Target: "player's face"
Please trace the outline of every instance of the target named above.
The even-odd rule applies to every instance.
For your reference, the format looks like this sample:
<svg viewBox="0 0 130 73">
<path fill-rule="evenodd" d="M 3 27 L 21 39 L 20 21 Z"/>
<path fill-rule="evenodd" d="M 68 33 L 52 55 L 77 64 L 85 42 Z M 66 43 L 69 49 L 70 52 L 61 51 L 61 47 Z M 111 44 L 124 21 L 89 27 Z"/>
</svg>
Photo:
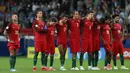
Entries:
<svg viewBox="0 0 130 73">
<path fill-rule="evenodd" d="M 65 23 L 67 22 L 67 17 L 65 17 L 62 19 L 64 24 Z"/>
<path fill-rule="evenodd" d="M 38 19 L 39 18 L 42 18 L 43 14 L 42 11 L 39 11 L 37 14 Z"/>
<path fill-rule="evenodd" d="M 116 16 L 118 17 L 114 17 L 116 18 L 114 19 L 117 24 L 119 21 L 119 16 Z"/>
<path fill-rule="evenodd" d="M 89 13 L 88 16 L 91 20 L 94 18 L 94 13 Z"/>
<path fill-rule="evenodd" d="M 111 19 L 107 19 L 105 22 L 105 23 L 110 24 L 111 23 Z"/>
<path fill-rule="evenodd" d="M 12 14 L 12 21 L 18 22 L 18 17 L 15 13 L 13 16 Z"/>
<path fill-rule="evenodd" d="M 79 12 L 77 11 L 75 11 L 73 15 L 74 18 L 77 19 L 79 18 Z"/>
</svg>

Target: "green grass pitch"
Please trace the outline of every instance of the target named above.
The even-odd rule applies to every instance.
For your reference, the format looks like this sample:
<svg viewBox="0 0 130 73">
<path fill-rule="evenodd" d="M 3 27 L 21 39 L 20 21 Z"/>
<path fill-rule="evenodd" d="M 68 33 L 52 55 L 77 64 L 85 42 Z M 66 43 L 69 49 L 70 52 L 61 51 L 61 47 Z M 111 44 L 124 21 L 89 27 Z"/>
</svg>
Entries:
<svg viewBox="0 0 130 73">
<path fill-rule="evenodd" d="M 130 70 L 125 71 L 127 70 L 121 70 L 120 67 L 120 61 L 117 62 L 118 64 L 117 63 L 119 70 L 116 71 L 114 70 L 107 71 L 103 70 L 104 61 L 102 60 L 100 60 L 98 66 L 99 66 L 101 70 L 99 71 L 91 71 L 87 70 L 87 66 L 88 66 L 87 64 L 87 60 L 84 60 L 84 67 L 86 70 L 84 71 L 73 71 L 69 70 L 71 69 L 71 59 L 67 59 L 65 63 L 65 68 L 67 68 L 67 71 L 61 71 L 59 70 L 60 66 L 60 62 L 59 59 L 55 59 L 54 62 L 54 68 L 56 68 L 56 71 L 42 71 L 41 68 L 41 63 L 39 58 L 38 60 L 37 67 L 37 71 L 35 72 L 32 71 L 32 68 L 33 64 L 32 66 L 33 59 L 29 59 L 25 57 L 17 57 L 16 67 L 15 68 L 19 71 L 15 72 L 12 73 L 130 73 Z M 9 57 L 0 57 L 0 73 L 11 73 L 9 70 Z M 129 69 L 130 67 L 130 60 L 126 60 L 125 63 L 125 64 Z M 79 61 L 77 61 L 77 67 L 79 67 Z M 49 59 L 48 62 L 49 64 Z"/>
</svg>

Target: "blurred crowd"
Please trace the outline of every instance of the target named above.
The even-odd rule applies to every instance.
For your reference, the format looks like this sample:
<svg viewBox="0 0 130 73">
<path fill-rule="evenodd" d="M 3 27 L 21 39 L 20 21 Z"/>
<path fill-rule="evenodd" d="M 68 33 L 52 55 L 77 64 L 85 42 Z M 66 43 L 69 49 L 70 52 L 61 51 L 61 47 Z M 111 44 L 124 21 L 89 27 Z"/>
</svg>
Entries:
<svg viewBox="0 0 130 73">
<path fill-rule="evenodd" d="M 22 28 L 31 28 L 33 20 L 35 19 L 35 11 L 38 9 L 42 9 L 44 13 L 44 20 L 47 21 L 49 17 L 54 17 L 58 18 L 62 13 L 68 14 L 71 18 L 71 15 L 74 10 L 78 10 L 80 14 L 81 17 L 84 17 L 87 11 L 90 10 L 94 10 L 96 14 L 95 17 L 98 19 L 106 15 L 119 14 L 120 16 L 120 22 L 124 27 L 126 35 L 130 33 L 130 4 L 130 0 L 0 0 L 0 28 L 2 28 L 6 26 L 10 21 L 11 20 L 10 17 L 12 13 L 17 13 L 19 17 L 19 23 L 21 24 Z"/>
</svg>

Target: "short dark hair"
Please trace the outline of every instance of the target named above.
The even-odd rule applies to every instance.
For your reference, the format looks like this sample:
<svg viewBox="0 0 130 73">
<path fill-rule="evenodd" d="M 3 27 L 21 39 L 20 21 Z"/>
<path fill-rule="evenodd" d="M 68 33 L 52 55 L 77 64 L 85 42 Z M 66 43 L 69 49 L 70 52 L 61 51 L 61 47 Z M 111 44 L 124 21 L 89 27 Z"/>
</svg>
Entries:
<svg viewBox="0 0 130 73">
<path fill-rule="evenodd" d="M 105 23 L 105 18 L 100 18 L 99 20 L 101 24 Z"/>
<path fill-rule="evenodd" d="M 57 22 L 57 18 L 53 17 L 52 16 L 49 20 L 49 21 L 56 22 Z"/>
<path fill-rule="evenodd" d="M 73 16 L 75 12 L 80 12 L 76 10 L 75 9 L 72 13 Z"/>
<path fill-rule="evenodd" d="M 12 13 L 11 16 L 16 15 L 18 15 L 18 13 Z"/>
<path fill-rule="evenodd" d="M 60 17 L 61 18 L 67 17 L 68 19 L 68 15 L 64 14 L 61 14 Z"/>
<path fill-rule="evenodd" d="M 92 11 L 87 11 L 87 14 L 94 13 L 94 11 L 90 10 Z"/>
<path fill-rule="evenodd" d="M 109 15 L 105 15 L 105 20 L 111 19 L 111 16 Z"/>
<path fill-rule="evenodd" d="M 37 13 L 41 11 L 43 14 L 43 10 L 39 9 L 37 9 L 35 13 L 35 14 L 39 14 Z"/>
<path fill-rule="evenodd" d="M 119 15 L 117 14 L 113 14 L 115 15 L 112 15 L 113 20 L 115 17 L 119 17 Z"/>
</svg>

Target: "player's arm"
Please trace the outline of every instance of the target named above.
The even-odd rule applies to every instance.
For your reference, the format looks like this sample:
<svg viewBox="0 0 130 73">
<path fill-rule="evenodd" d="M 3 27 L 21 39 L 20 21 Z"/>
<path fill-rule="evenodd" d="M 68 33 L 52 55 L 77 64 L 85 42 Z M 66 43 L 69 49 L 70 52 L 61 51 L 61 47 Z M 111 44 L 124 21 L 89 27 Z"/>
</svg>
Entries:
<svg viewBox="0 0 130 73">
<path fill-rule="evenodd" d="M 57 36 L 58 32 L 56 27 L 55 26 L 54 32 L 54 36 L 58 37 Z"/>
<path fill-rule="evenodd" d="M 15 42 L 8 38 L 9 35 L 9 32 L 10 28 L 11 27 L 7 26 L 4 31 L 3 33 L 6 38 L 7 39 L 9 40 L 7 41 L 13 43 Z"/>
<path fill-rule="evenodd" d="M 43 28 L 40 28 L 38 24 L 34 24 L 34 30 L 39 32 L 43 31 Z"/>
<path fill-rule="evenodd" d="M 124 31 L 122 27 L 121 31 L 120 36 L 121 34 L 121 41 L 125 40 L 124 39 Z"/>
<path fill-rule="evenodd" d="M 62 20 L 60 20 L 59 23 L 60 26 L 64 25 L 63 24 Z"/>
<path fill-rule="evenodd" d="M 9 27 L 7 26 L 4 31 L 3 33 L 6 38 L 7 39 L 8 39 Z"/>
<path fill-rule="evenodd" d="M 103 44 L 106 45 L 106 43 L 102 36 L 102 34 L 100 37 L 102 41 Z"/>
<path fill-rule="evenodd" d="M 40 33 L 46 33 L 47 29 L 46 31 L 47 28 L 46 25 L 42 27 L 38 27 L 40 26 L 37 24 L 35 24 L 35 30 L 39 32 Z"/>
<path fill-rule="evenodd" d="M 20 36 L 22 35 L 21 30 L 22 30 L 20 25 L 19 23 L 20 30 L 19 31 L 19 35 L 18 33 L 19 37 L 19 42 L 20 40 Z"/>
<path fill-rule="evenodd" d="M 55 22 L 54 25 L 55 30 L 54 28 L 54 31 L 56 37 L 58 32 L 57 25 L 58 27 L 58 22 Z"/>
<path fill-rule="evenodd" d="M 55 33 L 58 34 L 59 33 L 58 26 L 59 28 L 59 23 L 56 23 L 55 26 Z"/>
<path fill-rule="evenodd" d="M 38 31 L 40 33 L 46 33 L 46 30 L 44 30 L 45 26 L 41 27 L 43 28 L 39 27 L 39 26 L 36 21 L 32 24 L 35 25 L 33 27 L 34 31 Z M 47 29 L 47 28 L 46 27 L 46 29 Z"/>
<path fill-rule="evenodd" d="M 57 25 L 58 27 L 58 22 L 51 24 L 54 25 L 54 33 L 56 37 L 58 32 Z"/>
<path fill-rule="evenodd" d="M 101 40 L 104 45 L 106 45 L 106 43 L 101 33 L 102 33 L 103 30 L 102 27 L 101 28 L 100 33 L 101 31 L 100 36 Z"/>
<path fill-rule="evenodd" d="M 50 22 L 48 21 L 46 24 L 47 28 L 48 27 L 50 26 Z"/>
</svg>

